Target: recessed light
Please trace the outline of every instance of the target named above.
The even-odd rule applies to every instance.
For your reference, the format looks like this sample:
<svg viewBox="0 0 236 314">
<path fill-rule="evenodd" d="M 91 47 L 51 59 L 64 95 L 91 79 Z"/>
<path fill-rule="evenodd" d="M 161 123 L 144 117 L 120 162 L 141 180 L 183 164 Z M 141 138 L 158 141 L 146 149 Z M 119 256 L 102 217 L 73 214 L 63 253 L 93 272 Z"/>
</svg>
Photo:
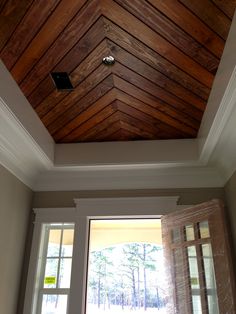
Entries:
<svg viewBox="0 0 236 314">
<path fill-rule="evenodd" d="M 67 72 L 51 72 L 50 74 L 53 81 L 57 89 L 57 90 L 62 91 L 72 91 L 74 88 L 70 80 L 69 76 Z"/>
</svg>

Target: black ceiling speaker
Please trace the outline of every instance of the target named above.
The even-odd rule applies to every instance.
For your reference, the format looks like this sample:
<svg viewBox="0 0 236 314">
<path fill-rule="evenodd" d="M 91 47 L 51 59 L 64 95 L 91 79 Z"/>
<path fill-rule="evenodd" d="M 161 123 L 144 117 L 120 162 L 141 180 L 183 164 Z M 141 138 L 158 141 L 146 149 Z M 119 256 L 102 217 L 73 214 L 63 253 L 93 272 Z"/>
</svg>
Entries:
<svg viewBox="0 0 236 314">
<path fill-rule="evenodd" d="M 57 90 L 62 91 L 70 91 L 74 90 L 74 88 L 71 82 L 68 74 L 66 73 L 68 72 L 51 72 L 50 74 L 53 81 L 57 89 Z"/>
</svg>

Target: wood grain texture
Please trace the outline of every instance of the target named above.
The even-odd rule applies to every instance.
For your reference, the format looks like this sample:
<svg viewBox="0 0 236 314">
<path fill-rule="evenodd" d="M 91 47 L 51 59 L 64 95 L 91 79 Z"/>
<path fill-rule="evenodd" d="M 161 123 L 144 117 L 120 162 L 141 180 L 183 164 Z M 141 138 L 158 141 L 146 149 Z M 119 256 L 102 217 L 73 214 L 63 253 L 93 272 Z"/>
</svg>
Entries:
<svg viewBox="0 0 236 314">
<path fill-rule="evenodd" d="M 21 22 L 18 26 L 5 46 L 1 53 L 1 57 L 7 68 L 10 70 L 25 49 L 29 43 L 34 37 L 51 14 L 59 2 L 59 0 L 46 1 L 42 0 L 38 0 L 34 5 L 32 5 L 25 15 Z"/>
<path fill-rule="evenodd" d="M 167 104 L 153 96 L 140 90 L 140 89 L 123 80 L 116 76 L 114 76 L 114 83 L 116 87 L 117 88 L 122 91 L 129 95 L 130 95 L 154 107 L 159 109 L 161 111 L 185 123 L 195 129 L 198 129 L 200 124 L 200 118 L 199 120 L 193 119 L 191 115 L 183 111 L 175 110 L 175 108 Z M 199 119 L 201 116 L 200 114 Z"/>
<path fill-rule="evenodd" d="M 61 115 L 65 115 L 65 112 L 74 105 L 92 89 L 97 86 L 99 82 L 103 81 L 106 77 L 110 75 L 110 69 L 102 66 L 100 66 L 94 71 L 93 75 L 88 76 L 75 90 L 69 93 L 65 99 L 58 103 L 44 116 L 42 118 L 43 123 L 47 126 L 53 122 L 55 120 Z"/>
<path fill-rule="evenodd" d="M 61 143 L 112 141 L 195 138 L 197 134 L 223 50 L 235 7 L 235 0 L 192 0 L 132 0 L 77 0 L 28 1 L 4 0 L 0 2 L 0 56 L 32 106 L 56 142 Z M 50 76 L 50 72 L 67 72 L 74 87 L 73 91 L 57 91 Z M 110 54 L 117 60 L 113 66 L 105 66 L 101 60 Z"/>
<path fill-rule="evenodd" d="M 103 56 L 109 54 L 106 42 L 104 40 L 101 44 L 100 41 L 104 38 L 102 30 L 103 30 L 103 25 L 100 20 L 94 24 L 94 25 L 81 39 L 74 47 L 61 61 L 61 62 L 54 67 L 52 71 L 55 72 L 66 72 L 70 74 L 70 78 L 73 86 L 75 87 L 85 79 L 88 75 L 90 73 L 98 67 L 101 63 Z M 42 103 L 47 95 L 47 99 L 43 103 L 50 101 L 48 100 L 49 96 L 52 101 L 58 94 L 53 84 L 51 84 L 51 79 L 48 75 L 34 90 L 29 96 L 28 98 L 32 105 L 35 107 Z M 95 30 L 98 31 L 98 35 L 94 35 L 96 34 Z"/>
<path fill-rule="evenodd" d="M 192 93 L 188 90 L 184 88 L 179 84 L 174 82 L 167 77 L 132 55 L 127 52 L 116 45 L 112 45 L 110 48 L 117 62 L 118 62 L 124 66 L 137 73 L 143 77 L 149 80 L 163 89 L 169 93 L 169 90 L 175 96 L 181 99 L 187 103 L 192 104 L 195 106 L 204 110 L 206 104 L 203 100 Z"/>
<path fill-rule="evenodd" d="M 79 101 L 71 108 L 67 111 L 61 116 L 53 123 L 49 125 L 48 129 L 54 136 L 55 140 L 62 138 L 68 134 L 87 119 L 101 110 L 110 103 L 114 101 L 115 97 L 114 96 L 114 92 L 111 90 L 113 85 L 111 76 L 109 76 L 89 93 Z M 64 128 L 60 128 L 59 125 L 64 125 Z"/>
<path fill-rule="evenodd" d="M 5 3 L 4 1 L 0 15 L 0 52 L 14 31 L 16 27 L 21 20 L 33 1 L 34 0 L 23 0 L 19 1 L 15 0 L 9 0 Z"/>
<path fill-rule="evenodd" d="M 104 19 L 105 24 L 106 36 L 114 43 L 123 48 L 130 53 L 134 55 L 160 72 L 174 81 L 177 82 L 184 87 L 204 99 L 208 99 L 210 89 L 206 87 L 198 81 L 194 79 L 185 72 L 180 69 L 160 55 L 138 40 L 130 35 L 120 28 L 113 23 L 106 19 Z M 113 47 L 112 43 L 108 43 L 113 54 Z"/>
<path fill-rule="evenodd" d="M 223 38 L 226 39 L 230 28 L 231 22 L 229 18 L 216 6 L 215 6 L 213 2 L 209 0 L 181 0 L 179 1 L 183 4 L 195 14 L 205 23 L 218 34 Z"/>
<path fill-rule="evenodd" d="M 79 126 L 73 131 L 69 134 L 63 138 L 63 142 L 71 142 L 72 139 L 76 141 L 78 137 L 93 127 L 93 125 L 95 125 L 99 123 L 105 119 L 113 114 L 117 109 L 115 103 L 111 103 L 111 104 L 107 106 L 102 110 L 97 113 L 99 114 L 94 115 Z"/>
<path fill-rule="evenodd" d="M 232 19 L 235 11 L 236 5 L 236 0 L 212 0 L 215 5 L 220 9 L 231 19 Z"/>
<path fill-rule="evenodd" d="M 73 0 L 62 0 L 57 8 L 43 26 L 38 34 L 34 38 L 31 42 L 22 56 L 18 60 L 14 67 L 12 68 L 11 72 L 16 82 L 20 83 L 29 71 L 36 63 L 42 56 L 46 50 L 50 47 L 52 43 L 64 29 L 66 25 L 70 22 L 74 15 L 83 6 L 86 1 L 84 0 L 75 1 Z M 69 31 L 72 31 L 73 23 L 76 18 L 68 26 Z M 61 43 L 62 42 L 57 42 L 56 46 Z M 47 59 L 47 63 L 52 60 Z M 58 48 L 54 46 L 54 49 Z"/>
<path fill-rule="evenodd" d="M 153 10 L 153 8 L 147 1 L 141 0 L 135 0 L 131 1 L 125 0 L 117 0 L 115 1 L 138 18 L 152 29 L 193 59 L 206 68 L 210 71 L 215 69 L 218 65 L 219 60 L 215 57 L 221 58 L 224 46 L 224 41 L 212 32 L 211 37 L 209 37 L 207 42 L 200 44 L 196 41 L 189 35 L 180 28 L 177 28 L 176 25 L 167 18 L 157 10 Z M 207 49 L 206 49 L 201 45 L 204 44 Z M 216 57 L 213 56 L 210 52 L 212 52 Z M 198 52 L 196 55 L 196 50 Z"/>
<path fill-rule="evenodd" d="M 132 71 L 118 63 L 116 63 L 112 68 L 112 72 L 116 75 L 127 81 L 131 83 L 142 90 L 143 90 L 171 105 L 176 104 L 180 110 L 182 110 L 188 106 L 187 103 L 186 103 L 179 98 L 175 96 L 169 92 L 161 88 L 157 85 L 151 82 L 145 78 L 135 72 Z M 202 103 L 197 105 L 193 104 L 192 105 L 198 109 L 204 111 L 205 107 L 205 103 Z"/>
<path fill-rule="evenodd" d="M 141 33 L 142 35 L 141 40 L 148 46 L 160 54 L 165 56 L 165 58 L 174 63 L 179 67 L 196 79 L 200 81 L 208 87 L 211 87 L 213 82 L 213 75 L 210 73 L 196 62 L 172 45 L 162 37 L 151 29 L 145 24 L 129 13 L 118 5 L 113 3 L 112 7 L 109 0 L 104 0 L 101 2 L 102 8 L 102 14 L 109 18 L 118 25 L 129 32 L 135 37 L 139 38 Z"/>
</svg>

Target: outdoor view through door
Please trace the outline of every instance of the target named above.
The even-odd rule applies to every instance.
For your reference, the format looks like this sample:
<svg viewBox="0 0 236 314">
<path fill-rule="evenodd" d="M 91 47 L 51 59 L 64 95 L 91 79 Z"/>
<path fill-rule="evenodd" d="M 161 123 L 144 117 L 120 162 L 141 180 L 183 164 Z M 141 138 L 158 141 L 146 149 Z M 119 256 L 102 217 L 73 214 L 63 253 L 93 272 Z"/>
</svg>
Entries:
<svg viewBox="0 0 236 314">
<path fill-rule="evenodd" d="M 109 219 L 105 220 L 90 220 L 89 260 L 87 284 L 87 299 L 86 314 L 98 314 L 135 313 L 139 314 L 146 313 L 158 313 L 162 314 L 166 313 L 167 293 L 165 285 L 166 284 L 162 243 L 161 219 Z"/>
</svg>

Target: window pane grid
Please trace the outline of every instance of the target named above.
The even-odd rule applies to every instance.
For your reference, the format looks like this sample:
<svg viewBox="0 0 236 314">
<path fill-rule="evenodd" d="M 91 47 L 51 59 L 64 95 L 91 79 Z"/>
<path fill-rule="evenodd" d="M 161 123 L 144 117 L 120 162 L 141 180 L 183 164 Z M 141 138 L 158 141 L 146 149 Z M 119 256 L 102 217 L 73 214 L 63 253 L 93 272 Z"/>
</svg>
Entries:
<svg viewBox="0 0 236 314">
<path fill-rule="evenodd" d="M 40 284 L 38 292 L 37 310 L 37 314 L 43 314 L 66 313 L 67 304 L 68 302 L 70 282 L 71 269 L 73 246 L 74 224 L 54 224 L 56 225 L 47 224 L 44 228 L 44 239 L 42 255 L 41 259 Z"/>
</svg>

